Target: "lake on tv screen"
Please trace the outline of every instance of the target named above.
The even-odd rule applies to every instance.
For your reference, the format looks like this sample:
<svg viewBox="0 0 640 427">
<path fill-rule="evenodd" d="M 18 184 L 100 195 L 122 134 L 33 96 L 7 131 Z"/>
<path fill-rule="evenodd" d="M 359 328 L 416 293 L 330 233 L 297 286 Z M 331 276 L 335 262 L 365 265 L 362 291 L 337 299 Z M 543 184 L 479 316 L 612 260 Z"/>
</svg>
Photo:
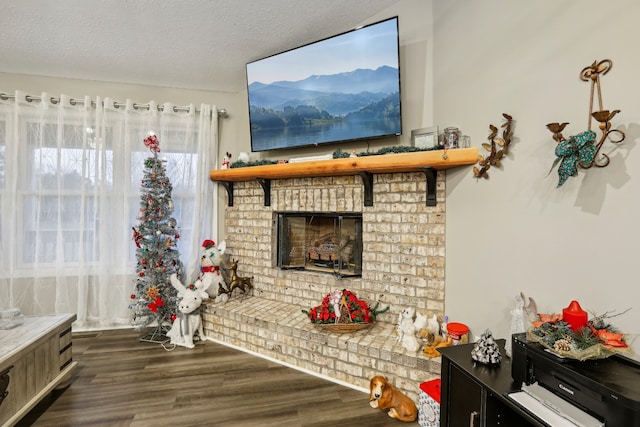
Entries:
<svg viewBox="0 0 640 427">
<path fill-rule="evenodd" d="M 318 144 L 366 138 L 373 138 L 388 135 L 399 134 L 401 129 L 399 120 L 382 120 L 378 119 L 345 121 L 298 126 L 291 126 L 275 129 L 261 129 L 252 131 L 252 146 L 254 151 L 260 151 L 313 145 Z"/>
</svg>

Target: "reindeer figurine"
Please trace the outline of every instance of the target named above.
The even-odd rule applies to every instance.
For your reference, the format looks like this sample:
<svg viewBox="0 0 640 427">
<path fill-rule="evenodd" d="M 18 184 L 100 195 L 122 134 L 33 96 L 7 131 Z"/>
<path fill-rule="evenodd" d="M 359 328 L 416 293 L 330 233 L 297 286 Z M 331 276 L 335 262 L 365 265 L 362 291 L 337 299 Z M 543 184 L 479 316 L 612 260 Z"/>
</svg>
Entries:
<svg viewBox="0 0 640 427">
<path fill-rule="evenodd" d="M 189 348 L 194 348 L 193 336 L 198 333 L 201 340 L 205 340 L 202 321 L 200 314 L 200 307 L 203 301 L 209 298 L 207 290 L 211 283 L 199 280 L 188 286 L 183 285 L 175 273 L 170 276 L 171 285 L 178 291 L 179 302 L 177 316 L 173 323 L 171 328 L 167 334 L 170 339 L 171 344 L 182 346 Z"/>
<path fill-rule="evenodd" d="M 238 260 L 232 259 L 232 263 L 228 268 L 231 272 L 231 277 L 227 289 L 220 289 L 219 292 L 223 292 L 230 296 L 236 288 L 240 289 L 243 293 L 243 297 L 252 287 L 252 277 L 239 277 L 237 274 Z"/>
</svg>

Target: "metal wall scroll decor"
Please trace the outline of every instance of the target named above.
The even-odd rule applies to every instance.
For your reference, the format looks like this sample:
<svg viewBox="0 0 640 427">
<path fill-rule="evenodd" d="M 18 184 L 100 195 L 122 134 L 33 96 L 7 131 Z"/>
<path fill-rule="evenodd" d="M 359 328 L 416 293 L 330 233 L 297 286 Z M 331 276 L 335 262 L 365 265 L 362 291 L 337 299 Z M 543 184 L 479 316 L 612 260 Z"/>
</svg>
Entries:
<svg viewBox="0 0 640 427">
<path fill-rule="evenodd" d="M 556 158 L 549 172 L 551 172 L 559 163 L 558 170 L 559 179 L 558 187 L 562 186 L 569 177 L 578 175 L 578 167 L 589 170 L 592 166 L 603 167 L 608 165 L 610 161 L 609 157 L 600 151 L 606 139 L 615 144 L 621 143 L 626 137 L 623 131 L 611 128 L 611 120 L 621 110 L 603 110 L 600 76 L 608 73 L 612 67 L 612 60 L 606 59 L 601 61 L 596 61 L 581 70 L 580 79 L 591 83 L 590 102 L 588 121 L 588 130 L 567 139 L 561 133 L 569 123 L 551 123 L 546 126 L 552 133 L 557 145 L 555 150 Z M 599 122 L 599 128 L 602 133 L 599 139 L 592 129 L 592 118 Z M 594 93 L 597 89 L 598 110 L 594 112 Z"/>
<path fill-rule="evenodd" d="M 506 121 L 500 126 L 503 128 L 502 137 L 498 137 L 498 128 L 491 124 L 489 125 L 490 133 L 488 137 L 489 143 L 483 143 L 482 146 L 490 153 L 485 157 L 479 156 L 478 161 L 481 168 L 473 167 L 474 178 L 489 178 L 487 171 L 493 166 L 500 167 L 503 156 L 508 154 L 513 133 L 512 128 L 513 118 L 509 114 L 503 113 L 503 117 Z"/>
</svg>

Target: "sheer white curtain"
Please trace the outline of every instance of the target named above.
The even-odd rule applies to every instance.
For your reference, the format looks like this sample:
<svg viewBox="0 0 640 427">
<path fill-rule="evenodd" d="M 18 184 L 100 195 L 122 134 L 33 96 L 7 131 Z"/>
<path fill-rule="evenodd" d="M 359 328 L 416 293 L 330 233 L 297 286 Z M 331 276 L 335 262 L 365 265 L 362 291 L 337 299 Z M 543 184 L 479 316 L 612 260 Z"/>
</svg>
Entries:
<svg viewBox="0 0 640 427">
<path fill-rule="evenodd" d="M 173 187 L 174 216 L 180 229 L 178 248 L 189 278 L 194 278 L 197 273 L 200 242 L 205 239 L 216 239 L 216 189 L 207 176 L 216 163 L 218 122 L 216 106 L 201 105 L 198 113 L 192 104 L 184 111 L 166 103 L 160 112 L 155 102 L 149 102 L 149 108 L 139 106 L 128 100 L 122 106 L 111 99 L 87 98 L 78 102 L 65 95 L 55 97 L 43 92 L 36 101 L 26 93 L 16 92 L 14 98 L 0 100 L 0 309 L 18 307 L 24 314 L 77 313 L 76 330 L 99 329 L 128 326 L 130 322 L 130 295 L 134 285 L 135 263 L 135 246 L 132 240 L 132 227 L 138 223 L 139 195 L 145 160 L 151 154 L 142 141 L 153 131 L 160 141 L 160 157 L 166 161 L 166 173 Z"/>
</svg>

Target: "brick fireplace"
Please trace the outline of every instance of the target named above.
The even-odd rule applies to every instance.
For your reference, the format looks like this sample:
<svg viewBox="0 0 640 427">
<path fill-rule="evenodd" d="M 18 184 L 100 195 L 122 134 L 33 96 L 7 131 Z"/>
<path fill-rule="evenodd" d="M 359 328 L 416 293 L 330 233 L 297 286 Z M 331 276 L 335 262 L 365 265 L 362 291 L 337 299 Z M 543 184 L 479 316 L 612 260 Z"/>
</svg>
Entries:
<svg viewBox="0 0 640 427">
<path fill-rule="evenodd" d="M 377 374 L 387 375 L 396 386 L 416 399 L 419 383 L 440 376 L 440 358 L 426 358 L 421 353 L 409 352 L 396 342 L 395 328 L 399 311 L 410 305 L 418 311 L 442 314 L 444 307 L 445 222 L 444 171 L 439 171 L 436 180 L 436 206 L 426 206 L 427 184 L 424 173 L 417 172 L 373 174 L 373 206 L 365 206 L 363 179 L 357 176 L 275 179 L 270 184 L 270 206 L 265 206 L 265 189 L 255 181 L 235 182 L 233 206 L 226 207 L 225 219 L 227 254 L 239 260 L 238 275 L 253 277 L 254 291 L 247 297 L 236 294 L 226 303 L 207 303 L 203 314 L 205 333 L 209 338 L 257 353 L 295 367 L 350 384 L 357 388 L 368 389 L 369 378 Z M 362 277 L 343 277 L 323 272 L 278 269 L 276 241 L 278 212 L 338 212 L 362 214 Z M 334 289 L 349 289 L 372 304 L 391 307 L 371 328 L 347 334 L 331 333 L 313 326 L 301 311 L 318 305 L 325 295 Z"/>
</svg>

